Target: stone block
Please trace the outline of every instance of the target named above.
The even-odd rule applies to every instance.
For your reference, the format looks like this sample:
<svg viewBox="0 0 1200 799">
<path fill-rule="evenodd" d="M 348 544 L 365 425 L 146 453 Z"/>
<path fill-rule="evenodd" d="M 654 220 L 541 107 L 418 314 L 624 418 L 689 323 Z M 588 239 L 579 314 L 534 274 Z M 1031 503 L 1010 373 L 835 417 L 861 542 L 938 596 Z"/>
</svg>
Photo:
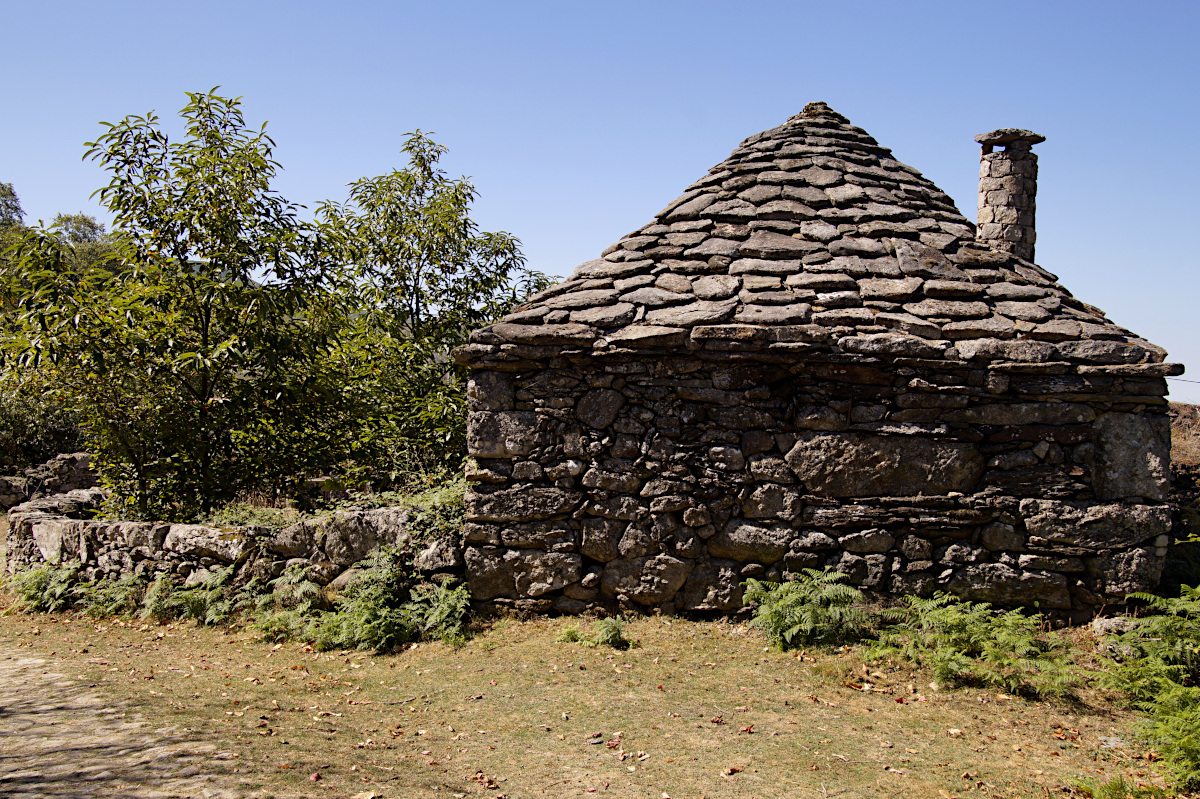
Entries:
<svg viewBox="0 0 1200 799">
<path fill-rule="evenodd" d="M 32 537 L 44 561 L 50 564 L 57 565 L 73 559 L 78 559 L 80 554 L 80 525 L 78 521 L 62 519 L 50 519 L 35 522 L 30 525 Z"/>
<path fill-rule="evenodd" d="M 956 571 L 947 586 L 948 590 L 966 600 L 987 602 L 1004 606 L 1035 606 L 1041 609 L 1066 610 L 1071 609 L 1071 598 L 1067 579 L 1064 575 L 1043 571 L 1028 571 L 1018 570 L 1002 563 L 985 563 L 965 566 Z"/>
<path fill-rule="evenodd" d="M 728 560 L 716 559 L 696 565 L 679 595 L 678 602 L 680 608 L 686 610 L 709 611 L 734 611 L 742 608 L 744 591 L 738 563 Z"/>
<path fill-rule="evenodd" d="M 981 405 L 965 409 L 947 412 L 944 416 L 945 421 L 992 425 L 1071 425 L 1089 422 L 1095 418 L 1095 411 L 1088 405 L 1081 403 L 1028 402 L 1030 403 L 1001 403 Z"/>
<path fill-rule="evenodd" d="M 536 446 L 539 427 L 538 414 L 526 411 L 472 412 L 468 418 L 467 443 L 469 455 L 477 458 L 508 459 L 529 454 Z"/>
<path fill-rule="evenodd" d="M 1105 501 L 1138 498 L 1160 501 L 1166 499 L 1170 477 L 1170 421 L 1165 414 L 1153 415 L 1110 412 L 1099 417 L 1093 425 L 1095 452 L 1093 462 L 1093 483 L 1097 498 Z"/>
<path fill-rule="evenodd" d="M 606 564 L 601 580 L 601 592 L 608 597 L 625 596 L 631 601 L 644 606 L 660 605 L 672 599 L 684 585 L 694 566 L 693 562 L 662 554 L 656 556 L 617 560 Z"/>
<path fill-rule="evenodd" d="M 468 488 L 465 500 L 467 520 L 479 522 L 503 522 L 540 520 L 567 513 L 577 507 L 583 496 L 579 491 L 545 487 L 530 487 L 532 488 L 502 489 L 485 493 L 475 488 Z"/>
<path fill-rule="evenodd" d="M 1156 537 L 1169 531 L 1171 523 L 1170 507 L 1166 505 L 1139 505 L 1071 503 L 1055 500 L 1025 499 L 1020 502 L 1020 513 L 1030 536 L 1029 543 L 1044 546 L 1049 544 L 1094 549 L 1125 549 Z"/>
<path fill-rule="evenodd" d="M 980 532 L 980 542 L 986 548 L 992 551 L 1009 551 L 1017 552 L 1025 550 L 1025 535 L 1017 530 L 1011 525 L 1000 522 L 992 522 L 982 528 Z"/>
<path fill-rule="evenodd" d="M 811 493 L 833 497 L 912 496 L 919 494 L 943 494 L 951 491 L 970 492 L 984 472 L 984 459 L 971 445 L 957 442 L 910 437 L 886 436 L 852 433 L 822 433 L 805 431 L 799 434 L 795 445 L 786 456 L 789 466 Z"/>
<path fill-rule="evenodd" d="M 803 508 L 799 489 L 773 484 L 755 486 L 742 502 L 742 512 L 747 519 L 776 519 L 791 520 L 799 518 Z"/>
<path fill-rule="evenodd" d="M 1095 558 L 1090 558 L 1085 561 L 1089 572 L 1101 578 L 1104 583 L 1104 591 L 1112 600 L 1121 601 L 1131 592 L 1153 592 L 1158 585 L 1166 559 L 1151 547 L 1139 547 Z"/>
<path fill-rule="evenodd" d="M 590 427 L 597 429 L 603 429 L 609 427 L 615 420 L 619 412 L 625 404 L 625 398 L 618 392 L 611 389 L 599 388 L 587 392 L 579 400 L 575 409 L 575 415 L 582 422 Z"/>
<path fill-rule="evenodd" d="M 468 381 L 467 390 L 468 401 L 471 411 L 498 411 L 511 410 L 514 406 L 514 391 L 510 377 L 498 372 L 481 370 L 473 373 Z"/>
<path fill-rule="evenodd" d="M 889 552 L 895 544 L 895 538 L 885 530 L 877 529 L 868 529 L 843 536 L 839 539 L 839 543 L 844 550 L 857 554 L 872 554 Z"/>
<path fill-rule="evenodd" d="M 743 562 L 751 561 L 768 564 L 778 561 L 787 551 L 794 534 L 791 526 L 778 524 L 774 525 L 754 524 L 738 519 L 732 519 L 713 537 L 708 542 L 708 550 L 711 556 Z"/>
</svg>

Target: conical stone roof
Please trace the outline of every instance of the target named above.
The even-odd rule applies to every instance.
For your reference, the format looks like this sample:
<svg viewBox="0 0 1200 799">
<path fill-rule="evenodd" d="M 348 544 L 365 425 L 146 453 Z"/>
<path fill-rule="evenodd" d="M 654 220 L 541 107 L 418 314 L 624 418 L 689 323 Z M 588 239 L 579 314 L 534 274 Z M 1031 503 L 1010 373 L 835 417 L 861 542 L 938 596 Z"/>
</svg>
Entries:
<svg viewBox="0 0 1200 799">
<path fill-rule="evenodd" d="M 613 354 L 626 350 L 807 353 L 822 352 L 959 360 L 1119 365 L 1162 362 L 1165 352 L 1108 320 L 1100 310 L 1076 299 L 1051 274 L 1032 263 L 977 243 L 974 226 L 941 190 L 827 105 L 817 102 L 777 127 L 749 138 L 646 225 L 610 246 L 599 259 L 577 266 L 571 278 L 543 292 L 493 326 L 476 332 L 459 358 L 480 367 L 493 359 L 520 357 L 522 347 L 551 346 Z"/>
</svg>

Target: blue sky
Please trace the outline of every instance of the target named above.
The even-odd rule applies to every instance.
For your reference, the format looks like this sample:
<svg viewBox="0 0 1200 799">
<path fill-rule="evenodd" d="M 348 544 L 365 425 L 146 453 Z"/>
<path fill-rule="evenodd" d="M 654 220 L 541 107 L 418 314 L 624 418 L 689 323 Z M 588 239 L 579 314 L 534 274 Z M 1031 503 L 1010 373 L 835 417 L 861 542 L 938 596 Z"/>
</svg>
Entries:
<svg viewBox="0 0 1200 799">
<path fill-rule="evenodd" d="M 1194 140 L 1200 125 L 1200 4 L 1193 2 L 820 2 L 307 2 L 7 2 L 0 34 L 8 76 L 0 87 L 0 181 L 14 182 L 30 221 L 72 211 L 104 214 L 87 196 L 106 181 L 95 165 L 81 160 L 84 142 L 100 133 L 98 122 L 156 109 L 170 128 L 187 92 L 223 86 L 223 93 L 243 96 L 249 121 L 268 121 L 284 170 L 276 186 L 288 199 L 307 204 L 345 197 L 345 183 L 399 166 L 403 134 L 419 127 L 450 148 L 446 168 L 472 177 L 481 194 L 475 214 L 482 227 L 515 233 L 533 267 L 560 276 L 640 225 L 747 136 L 780 123 L 812 100 L 825 100 L 947 191 L 968 217 L 974 218 L 978 149 L 971 136 L 998 127 L 1027 127 L 1049 137 L 1039 147 L 1038 260 L 1077 295 L 1195 368 L 1184 378 L 1200 381 L 1198 219 L 1200 165 Z M 1200 384 L 1173 381 L 1172 398 L 1200 403 Z"/>
</svg>

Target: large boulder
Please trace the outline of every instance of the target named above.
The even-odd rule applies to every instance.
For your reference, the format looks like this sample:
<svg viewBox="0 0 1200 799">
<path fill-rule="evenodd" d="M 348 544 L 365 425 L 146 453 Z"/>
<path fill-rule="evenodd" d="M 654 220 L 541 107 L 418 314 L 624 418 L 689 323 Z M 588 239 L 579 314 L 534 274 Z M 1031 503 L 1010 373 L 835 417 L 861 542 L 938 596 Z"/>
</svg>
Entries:
<svg viewBox="0 0 1200 799">
<path fill-rule="evenodd" d="M 172 524 L 169 529 L 163 543 L 163 549 L 190 558 L 208 557 L 227 563 L 235 562 L 255 544 L 253 528 L 224 528 L 193 524 Z"/>
<path fill-rule="evenodd" d="M 1093 483 L 1097 498 L 1107 501 L 1135 498 L 1161 501 L 1166 498 L 1170 477 L 1170 421 L 1166 415 L 1149 416 L 1141 414 L 1111 412 L 1103 415 L 1093 424 L 1095 449 Z"/>
<path fill-rule="evenodd" d="M 655 556 L 616 560 L 611 562 L 605 567 L 601 580 L 601 590 L 604 595 L 610 597 L 623 595 L 631 601 L 644 606 L 660 605 L 672 599 L 684 584 L 693 568 L 693 561 L 679 559 L 661 553 Z"/>
<path fill-rule="evenodd" d="M 785 457 L 792 470 L 813 494 L 834 497 L 907 496 L 971 491 L 983 473 L 986 461 L 972 445 L 959 442 L 902 436 L 883 436 L 866 434 L 805 431 L 797 435 L 797 442 Z"/>
<path fill-rule="evenodd" d="M 729 560 L 715 559 L 697 565 L 691 573 L 679 595 L 678 604 L 682 610 L 736 611 L 742 607 L 744 592 L 739 564 Z"/>
<path fill-rule="evenodd" d="M 708 543 L 708 551 L 714 557 L 743 562 L 751 561 L 766 564 L 774 563 L 782 558 L 788 549 L 795 532 L 790 526 L 779 524 L 768 525 L 751 523 L 738 519 L 731 519 Z"/>
<path fill-rule="evenodd" d="M 502 550 L 491 547 L 467 547 L 464 554 L 467 568 L 467 584 L 473 599 L 483 601 L 499 598 L 536 597 L 580 581 L 582 573 L 582 557 L 574 553 L 549 553 L 536 550 Z"/>
<path fill-rule="evenodd" d="M 1020 511 L 1030 536 L 1030 545 L 1061 545 L 1091 549 L 1124 549 L 1168 532 L 1171 525 L 1171 515 L 1169 505 L 1141 505 L 1107 504 L 1090 505 L 1052 500 L 1026 499 L 1020 503 Z"/>
<path fill-rule="evenodd" d="M 1066 576 L 1044 571 L 1019 571 L 1003 563 L 982 563 L 961 567 L 949 581 L 948 590 L 966 600 L 987 602 L 1003 606 L 1035 606 L 1041 609 L 1066 610 L 1071 609 L 1071 599 Z"/>
</svg>

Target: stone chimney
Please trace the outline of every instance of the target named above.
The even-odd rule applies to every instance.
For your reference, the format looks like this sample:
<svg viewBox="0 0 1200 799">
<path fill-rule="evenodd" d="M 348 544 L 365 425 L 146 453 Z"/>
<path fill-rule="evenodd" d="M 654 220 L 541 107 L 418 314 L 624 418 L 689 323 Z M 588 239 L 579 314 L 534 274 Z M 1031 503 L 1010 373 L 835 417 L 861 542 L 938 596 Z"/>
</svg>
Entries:
<svg viewBox="0 0 1200 799">
<path fill-rule="evenodd" d="M 1035 203 L 1037 183 L 1037 157 L 1031 150 L 1032 145 L 1043 142 L 1045 137 L 1024 129 L 1000 129 L 973 137 L 982 147 L 978 207 L 977 240 L 994 249 L 1008 252 L 1033 262 L 1036 236 L 1035 227 Z"/>
</svg>

